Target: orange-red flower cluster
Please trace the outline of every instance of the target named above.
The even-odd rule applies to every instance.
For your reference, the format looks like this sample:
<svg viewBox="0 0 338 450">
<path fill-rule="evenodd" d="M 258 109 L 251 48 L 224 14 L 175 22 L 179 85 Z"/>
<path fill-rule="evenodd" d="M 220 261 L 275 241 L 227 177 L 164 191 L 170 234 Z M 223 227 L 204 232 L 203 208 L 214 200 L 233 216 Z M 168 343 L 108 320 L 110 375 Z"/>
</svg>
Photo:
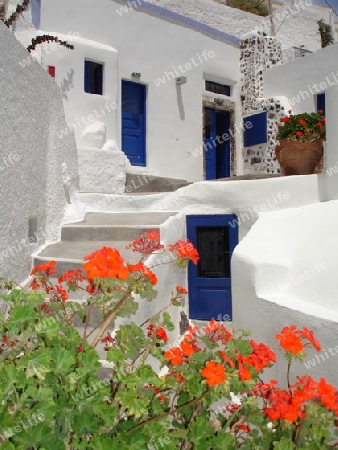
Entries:
<svg viewBox="0 0 338 450">
<path fill-rule="evenodd" d="M 262 343 L 257 343 L 253 340 L 249 340 L 250 344 L 253 348 L 253 351 L 249 357 L 242 358 L 244 362 L 250 366 L 254 367 L 257 372 L 259 372 L 270 365 L 272 363 L 276 362 L 276 355 L 269 347 Z"/>
<path fill-rule="evenodd" d="M 208 361 L 205 368 L 200 371 L 201 375 L 206 378 L 206 382 L 209 386 L 213 386 L 222 383 L 226 380 L 225 371 L 224 367 L 220 364 L 219 364 L 214 361 Z"/>
<path fill-rule="evenodd" d="M 176 289 L 177 293 L 182 294 L 188 294 L 188 291 L 186 289 L 181 286 L 176 286 Z"/>
<path fill-rule="evenodd" d="M 45 264 L 41 264 L 37 265 L 32 269 L 31 274 L 32 275 L 38 274 L 42 274 L 48 277 L 52 275 L 57 273 L 56 268 L 55 270 L 56 261 L 51 261 Z"/>
<path fill-rule="evenodd" d="M 200 351 L 200 349 L 197 345 L 194 340 L 196 334 L 198 330 L 198 327 L 193 327 L 189 326 L 187 332 L 184 336 L 181 343 L 180 343 L 179 347 L 175 347 L 169 350 L 164 353 L 164 357 L 169 360 L 172 365 L 179 365 L 183 363 L 187 358 L 196 352 Z"/>
<path fill-rule="evenodd" d="M 128 249 L 132 249 L 134 252 L 138 252 L 144 255 L 150 254 L 160 250 L 164 249 L 164 247 L 160 242 L 160 234 L 158 230 L 151 230 L 151 231 L 140 233 L 140 238 L 134 240 L 131 244 L 127 246 Z"/>
<path fill-rule="evenodd" d="M 169 251 L 172 252 L 176 252 L 179 259 L 183 260 L 192 261 L 196 265 L 199 259 L 198 253 L 194 246 L 189 240 L 185 241 L 180 240 L 175 243 L 176 244 L 169 245 Z"/>
<path fill-rule="evenodd" d="M 133 265 L 129 265 L 128 267 L 130 271 L 141 272 L 144 276 L 148 278 L 150 282 L 154 285 L 156 285 L 158 281 L 156 276 L 147 266 L 140 262 L 140 263 L 135 264 Z"/>
<path fill-rule="evenodd" d="M 297 328 L 294 324 L 289 327 L 284 327 L 279 334 L 276 335 L 276 338 L 280 340 L 280 346 L 285 350 L 290 352 L 294 355 L 301 353 L 304 349 L 305 346 L 310 346 L 314 347 L 319 352 L 321 348 L 319 341 L 315 339 L 313 332 L 304 327 L 303 330 L 297 330 Z M 302 340 L 307 340 L 308 342 L 304 344 Z"/>
<path fill-rule="evenodd" d="M 226 328 L 225 326 L 217 322 L 213 319 L 211 319 L 210 323 L 206 328 L 205 326 L 204 330 L 207 334 L 208 338 L 213 342 L 215 342 L 219 341 L 223 344 L 225 344 L 231 339 L 232 335 Z"/>
<path fill-rule="evenodd" d="M 274 420 L 283 419 L 293 423 L 299 418 L 304 418 L 305 412 L 305 403 L 309 401 L 320 401 L 326 409 L 331 410 L 338 417 L 338 391 L 331 385 L 327 383 L 325 379 L 321 378 L 319 383 L 308 376 L 302 377 L 297 377 L 298 381 L 290 387 L 289 391 L 277 388 L 271 388 L 265 397 L 267 400 L 267 406 L 263 412 L 268 416 L 270 420 Z"/>
<path fill-rule="evenodd" d="M 58 278 L 58 282 L 61 284 L 63 282 L 69 283 L 76 284 L 85 280 L 86 279 L 81 269 L 78 269 L 74 270 L 70 270 L 62 275 Z"/>
<path fill-rule="evenodd" d="M 92 279 L 97 278 L 114 278 L 116 277 L 125 280 L 129 275 L 129 271 L 126 265 L 124 260 L 117 249 L 107 247 L 103 247 L 101 250 L 96 251 L 89 255 L 84 258 L 85 262 L 83 268 L 87 273 L 88 278 Z"/>
<path fill-rule="evenodd" d="M 147 328 L 148 332 L 148 336 L 156 336 L 157 339 L 162 340 L 165 342 L 168 342 L 168 337 L 166 332 L 164 328 L 160 327 L 157 327 L 156 324 L 152 323 Z"/>
</svg>

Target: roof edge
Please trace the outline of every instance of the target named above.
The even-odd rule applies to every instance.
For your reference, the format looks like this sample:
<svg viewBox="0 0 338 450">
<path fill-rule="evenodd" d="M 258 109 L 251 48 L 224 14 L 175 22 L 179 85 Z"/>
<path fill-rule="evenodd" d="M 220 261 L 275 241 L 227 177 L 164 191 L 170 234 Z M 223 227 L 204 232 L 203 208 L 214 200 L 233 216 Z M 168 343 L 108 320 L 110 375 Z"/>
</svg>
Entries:
<svg viewBox="0 0 338 450">
<path fill-rule="evenodd" d="M 126 0 L 118 0 L 118 3 L 122 3 L 128 5 L 132 9 L 136 10 L 139 8 L 135 8 L 134 4 L 137 3 L 138 7 L 142 9 L 173 20 L 177 22 L 182 23 L 191 27 L 197 30 L 214 36 L 222 40 L 227 41 L 236 46 L 239 46 L 241 41 L 239 38 L 229 34 L 221 31 L 212 27 L 180 14 L 162 7 L 152 4 L 145 0 L 138 0 L 134 1 Z"/>
</svg>

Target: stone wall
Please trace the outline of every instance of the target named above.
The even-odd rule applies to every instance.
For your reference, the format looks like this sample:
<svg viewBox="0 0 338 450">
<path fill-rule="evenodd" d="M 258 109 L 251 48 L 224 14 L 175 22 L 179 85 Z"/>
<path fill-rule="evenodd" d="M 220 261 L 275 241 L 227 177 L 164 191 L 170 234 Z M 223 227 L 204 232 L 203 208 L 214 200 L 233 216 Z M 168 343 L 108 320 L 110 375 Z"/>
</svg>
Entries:
<svg viewBox="0 0 338 450">
<path fill-rule="evenodd" d="M 240 67 L 241 73 L 241 90 L 242 114 L 247 120 L 253 114 L 261 112 L 267 112 L 267 142 L 261 144 L 243 148 L 244 168 L 243 166 L 244 174 L 254 174 L 265 173 L 276 174 L 280 173 L 280 169 L 279 164 L 275 157 L 276 135 L 278 130 L 277 125 L 279 118 L 285 115 L 284 109 L 279 99 L 274 97 L 264 98 L 263 81 L 263 71 L 283 63 L 283 59 L 280 45 L 276 38 L 257 33 L 249 35 L 242 40 L 241 45 Z"/>
</svg>

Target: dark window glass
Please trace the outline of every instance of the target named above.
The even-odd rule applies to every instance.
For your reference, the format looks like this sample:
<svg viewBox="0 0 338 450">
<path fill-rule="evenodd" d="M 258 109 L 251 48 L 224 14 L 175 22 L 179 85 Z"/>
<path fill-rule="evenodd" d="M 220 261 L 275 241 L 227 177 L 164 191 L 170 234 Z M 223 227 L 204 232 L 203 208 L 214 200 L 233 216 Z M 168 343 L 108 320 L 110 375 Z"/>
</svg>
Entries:
<svg viewBox="0 0 338 450">
<path fill-rule="evenodd" d="M 89 61 L 85 61 L 85 92 L 93 94 L 103 95 L 103 65 L 95 62 Z"/>
<path fill-rule="evenodd" d="M 323 111 L 324 116 L 325 114 L 325 107 L 326 109 L 325 100 L 325 93 L 319 93 L 321 94 L 317 94 L 317 110 L 319 110 Z"/>
<path fill-rule="evenodd" d="M 205 88 L 207 91 L 228 96 L 230 96 L 230 93 L 231 89 L 229 85 L 225 85 L 206 80 L 205 83 Z"/>
<path fill-rule="evenodd" d="M 196 231 L 197 235 L 197 248 L 200 258 L 198 265 L 198 277 L 207 278 L 230 278 L 230 265 L 229 238 L 228 227 L 197 227 Z"/>
</svg>

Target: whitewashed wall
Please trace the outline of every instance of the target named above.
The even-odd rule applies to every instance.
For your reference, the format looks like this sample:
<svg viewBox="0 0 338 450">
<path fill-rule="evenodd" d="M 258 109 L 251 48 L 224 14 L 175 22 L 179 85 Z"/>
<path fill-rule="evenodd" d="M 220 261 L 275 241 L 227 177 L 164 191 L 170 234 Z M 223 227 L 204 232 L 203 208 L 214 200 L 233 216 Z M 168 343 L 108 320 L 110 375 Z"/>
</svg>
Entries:
<svg viewBox="0 0 338 450">
<path fill-rule="evenodd" d="M 58 130 L 65 126 L 65 122 L 61 96 L 58 87 L 37 62 L 31 60 L 29 65 L 24 68 L 21 64 L 29 54 L 1 22 L 0 24 L 0 67 L 7 69 L 0 71 L 0 90 L 1 94 L 0 163 L 1 183 L 0 190 L 0 275 L 21 281 L 27 276 L 31 266 L 31 254 L 47 241 L 54 241 L 59 238 L 60 226 L 67 201 L 72 201 L 76 187 L 77 177 L 77 159 L 75 142 L 72 134 L 61 141 L 58 136 Z M 37 243 L 28 240 L 28 221 L 30 217 L 36 217 L 38 230 Z"/>
<path fill-rule="evenodd" d="M 118 65 L 118 55 L 116 50 L 110 46 L 82 38 L 79 31 L 74 31 L 66 34 L 50 33 L 59 38 L 68 42 L 74 46 L 74 50 L 70 50 L 55 43 L 41 45 L 41 63 L 47 69 L 48 65 L 56 66 L 55 80 L 61 90 L 62 97 L 64 102 L 66 118 L 68 125 L 61 133 L 63 136 L 74 131 L 77 142 L 79 146 L 89 145 L 102 147 L 99 142 L 86 143 L 82 140 L 87 131 L 94 123 L 101 122 L 105 125 L 105 136 L 101 136 L 103 144 L 108 139 L 115 139 L 117 134 L 118 110 L 118 86 L 119 82 Z M 84 65 L 85 59 L 104 64 L 103 95 L 90 94 L 84 91 Z M 41 34 L 47 34 L 47 31 L 40 31 Z"/>
<path fill-rule="evenodd" d="M 315 95 L 326 90 L 330 86 L 338 82 L 338 68 L 337 64 L 338 50 L 338 45 L 331 45 L 305 57 L 299 58 L 294 61 L 287 64 L 270 69 L 263 74 L 264 82 L 264 96 L 268 97 L 273 96 L 281 96 L 285 97 L 285 109 L 292 109 L 293 113 L 310 112 L 315 111 Z"/>
<path fill-rule="evenodd" d="M 136 72 L 141 73 L 140 82 L 147 86 L 147 163 L 146 170 L 163 176 L 186 179 L 191 181 L 203 178 L 203 163 L 201 153 L 198 158 L 191 153 L 202 146 L 202 95 L 204 91 L 204 77 L 212 78 L 216 77 L 218 81 L 234 85 L 239 78 L 238 61 L 239 50 L 234 43 L 224 44 L 224 37 L 215 40 L 204 32 L 193 31 L 188 25 L 175 23 L 172 19 L 158 18 L 149 13 L 137 8 L 121 15 L 117 12 L 122 4 L 112 1 L 101 1 L 101 8 L 92 8 L 92 2 L 81 0 L 54 2 L 50 0 L 44 0 L 43 5 L 42 27 L 46 30 L 55 30 L 66 34 L 70 30 L 76 30 L 82 38 L 94 40 L 114 47 L 119 52 L 119 71 L 120 79 L 131 80 L 131 73 Z M 176 69 L 178 74 L 187 76 L 187 83 L 177 87 L 171 74 L 168 79 L 165 73 Z M 191 68 L 184 73 L 177 67 L 181 65 L 190 64 Z M 107 86 L 117 88 L 115 78 L 106 81 Z M 157 86 L 155 81 L 163 76 L 164 83 Z M 120 122 L 117 137 L 119 146 L 121 143 Z M 238 98 L 238 92 L 235 86 L 233 97 Z M 209 51 L 210 58 L 206 53 L 201 57 L 203 51 Z M 52 53 L 49 59 L 52 63 L 53 57 Z M 78 93 L 83 87 L 81 82 Z"/>
<path fill-rule="evenodd" d="M 252 329 L 255 338 L 265 341 L 277 348 L 274 336 L 279 329 L 291 324 L 312 329 L 322 344 L 322 352 L 316 356 L 316 352 L 310 351 L 305 361 L 308 365 L 296 364 L 294 373 L 310 375 L 315 378 L 324 376 L 332 383 L 337 384 L 338 356 L 338 317 L 337 310 L 338 288 L 336 272 L 336 262 L 338 251 L 337 226 L 338 218 L 338 135 L 336 124 L 338 119 L 338 85 L 329 87 L 326 91 L 327 139 L 326 148 L 326 170 L 318 175 L 281 177 L 287 185 L 304 180 L 316 180 L 319 203 L 291 208 L 276 212 L 271 210 L 261 213 L 252 228 L 236 248 L 232 259 L 234 327 Z M 270 374 L 271 378 L 279 378 L 286 369 L 285 364 L 279 364 Z M 307 190 L 300 188 L 299 195 L 307 195 Z M 329 57 L 326 64 L 330 64 Z"/>
<path fill-rule="evenodd" d="M 315 378 L 324 377 L 331 383 L 337 384 L 338 351 L 333 350 L 327 359 L 325 352 L 338 346 L 337 338 L 338 326 L 337 301 L 338 284 L 336 273 L 336 259 L 338 252 L 337 225 L 338 215 L 337 211 L 338 205 L 337 200 L 283 211 L 263 213 L 247 235 L 236 248 L 232 259 L 233 301 L 233 315 L 235 327 L 253 330 L 253 337 L 276 347 L 277 342 L 274 338 L 275 334 L 285 326 L 295 324 L 301 328 L 305 327 L 314 330 L 316 336 L 322 343 L 322 355 L 314 366 L 308 367 L 301 364 L 295 364 L 293 373 L 310 375 Z M 271 378 L 281 379 L 286 372 L 285 364 L 280 363 L 268 374 Z M 305 361 L 315 359 L 315 351 L 309 351 Z"/>
</svg>

